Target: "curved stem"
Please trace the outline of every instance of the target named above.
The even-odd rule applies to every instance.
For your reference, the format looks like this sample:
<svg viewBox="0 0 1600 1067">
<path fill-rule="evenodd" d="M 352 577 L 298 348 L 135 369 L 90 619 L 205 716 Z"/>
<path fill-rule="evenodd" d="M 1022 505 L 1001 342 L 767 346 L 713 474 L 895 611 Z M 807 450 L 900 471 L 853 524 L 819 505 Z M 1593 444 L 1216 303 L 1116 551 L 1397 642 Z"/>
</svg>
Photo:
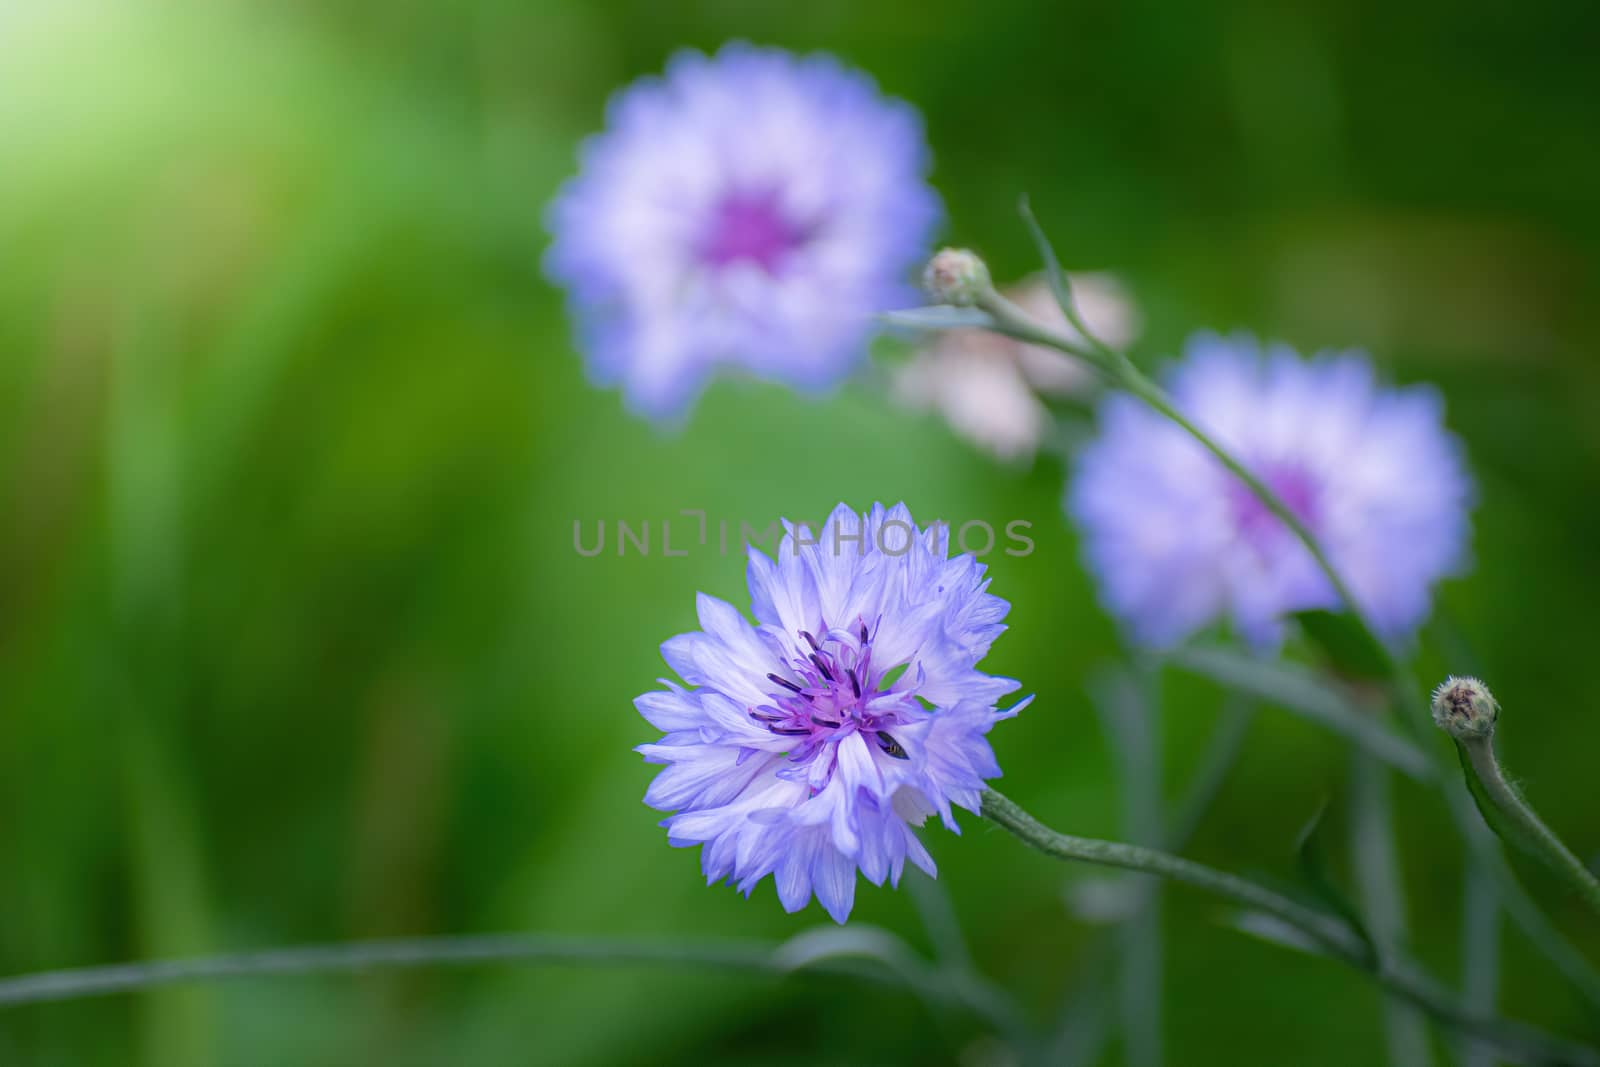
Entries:
<svg viewBox="0 0 1600 1067">
<path fill-rule="evenodd" d="M 992 1019 L 994 1006 L 959 983 L 949 983 L 915 957 L 889 969 L 848 957 L 798 961 L 785 952 L 786 945 L 748 940 L 623 939 L 527 934 L 507 934 L 386 940 L 296 947 L 203 957 L 76 968 L 0 979 L 0 1008 L 134 992 L 188 983 L 250 977 L 348 973 L 441 966 L 468 966 L 492 963 L 572 963 L 626 965 L 685 965 L 781 975 L 799 971 L 912 987 L 925 996 L 948 1003 L 959 1003 Z"/>
<path fill-rule="evenodd" d="M 990 289 L 979 297 L 976 306 L 990 316 L 989 329 L 1024 342 L 1053 349 L 1082 360 L 1113 379 L 1117 377 L 1113 363 L 1095 350 L 1081 345 L 1071 338 L 1040 322 L 996 290 Z"/>
<path fill-rule="evenodd" d="M 1429 733 L 1429 711 L 1421 689 L 1405 665 L 1381 639 L 1350 588 L 1314 534 L 1273 490 L 1179 410 L 1160 386 L 1132 364 L 1125 355 L 1096 342 L 1094 351 L 1034 318 L 992 290 L 977 301 L 980 309 L 989 315 L 994 331 L 1076 357 L 1100 371 L 1111 383 L 1129 391 L 1184 430 L 1231 472 L 1302 542 L 1344 606 L 1369 637 L 1386 670 L 1398 721 L 1415 742 Z M 1499 854 L 1487 846 L 1471 802 L 1459 790 L 1442 790 L 1452 822 L 1473 856 L 1489 874 L 1512 919 L 1591 1000 L 1600 1000 L 1600 979 L 1586 959 L 1564 939 L 1522 889 Z M 1449 780 L 1448 755 L 1434 745 L 1425 749 L 1442 783 Z M 1035 225 L 1035 236 L 1043 251 L 1050 247 Z M 1045 251 L 1047 267 L 1055 263 L 1053 252 Z"/>
<path fill-rule="evenodd" d="M 1458 739 L 1466 763 L 1482 788 L 1483 795 L 1518 832 L 1518 839 L 1556 870 L 1591 907 L 1600 913 L 1600 881 L 1545 823 L 1502 773 L 1495 751 L 1491 734 L 1483 737 Z"/>
<path fill-rule="evenodd" d="M 486 935 L 480 936 L 405 939 L 296 947 L 202 957 L 76 968 L 0 979 L 0 1007 L 84 998 L 201 981 L 246 977 L 355 972 L 440 965 L 463 966 L 495 962 L 578 962 L 664 964 L 687 963 L 735 969 L 779 972 L 786 969 L 769 945 L 731 941 L 717 944 L 683 942 L 613 941 L 590 938 L 531 935 Z M 869 969 L 830 961 L 817 964 L 813 969 L 867 978 Z"/>
<path fill-rule="evenodd" d="M 1109 966 L 1116 948 L 1115 927 L 1101 930 L 1081 954 L 1076 976 L 1050 1042 L 1051 1062 L 1065 1066 L 1098 1063 L 1109 1035 L 1097 1018 L 1103 1011 L 1104 990 L 1100 974 Z M 1210 737 L 1162 839 L 1164 849 L 1182 850 L 1194 835 L 1238 757 L 1256 709 L 1249 700 L 1231 699 Z M 1151 911 L 1155 900 L 1149 880 L 1143 880 L 1127 921 L 1137 919 Z"/>
<path fill-rule="evenodd" d="M 1159 385 L 1124 359 L 1121 376 L 1125 388 L 1188 433 L 1249 489 L 1253 495 L 1302 542 L 1344 605 L 1376 639 L 1376 635 L 1350 588 L 1336 568 L 1315 535 L 1275 491 L 1238 460 L 1225 448 L 1179 410 Z M 1383 647 L 1381 640 L 1375 640 L 1379 647 Z"/>
<path fill-rule="evenodd" d="M 1348 611 L 1354 614 L 1392 664 L 1392 657 L 1377 635 L 1353 594 L 1312 531 L 1267 484 L 1175 406 L 1164 390 L 1125 356 L 1086 334 L 1088 347 L 1041 322 L 992 289 L 981 295 L 976 305 L 992 318 L 994 330 L 1014 338 L 1054 349 L 1083 360 L 1100 370 L 1115 384 L 1130 392 L 1190 435 L 1240 481 L 1302 542 Z M 1052 277 L 1060 274 L 1051 257 Z M 1064 310 L 1070 306 L 1070 298 L 1065 298 Z"/>
<path fill-rule="evenodd" d="M 1382 987 L 1447 1023 L 1490 1040 L 1504 1051 L 1532 1062 L 1555 1065 L 1600 1065 L 1600 1050 L 1555 1038 L 1533 1028 L 1472 1014 L 1461 1008 L 1447 991 L 1418 970 L 1395 959 L 1381 959 L 1373 953 L 1364 936 L 1340 918 L 1306 906 L 1254 882 L 1155 849 L 1063 834 L 1046 827 L 1014 802 L 991 788 L 984 791 L 981 814 L 1011 832 L 1026 844 L 1053 857 L 1135 870 L 1184 883 L 1265 913 L 1290 926 L 1336 958 L 1372 976 Z"/>
<path fill-rule="evenodd" d="M 1261 885 L 1160 850 L 1124 843 L 1066 835 L 1048 828 L 1008 798 L 992 789 L 985 789 L 980 813 L 1034 848 L 1060 859 L 1080 861 L 1145 873 L 1187 884 L 1271 915 L 1296 928 L 1337 957 L 1364 967 L 1371 953 L 1363 937 L 1344 920 L 1306 906 Z"/>
</svg>

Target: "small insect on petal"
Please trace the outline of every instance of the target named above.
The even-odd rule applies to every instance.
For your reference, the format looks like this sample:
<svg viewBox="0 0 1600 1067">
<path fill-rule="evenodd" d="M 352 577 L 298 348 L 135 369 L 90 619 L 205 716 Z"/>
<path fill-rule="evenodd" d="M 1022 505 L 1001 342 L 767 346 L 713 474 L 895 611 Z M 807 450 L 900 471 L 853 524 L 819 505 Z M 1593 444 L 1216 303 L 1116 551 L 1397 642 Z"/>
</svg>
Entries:
<svg viewBox="0 0 1600 1067">
<path fill-rule="evenodd" d="M 890 756 L 897 759 L 908 760 L 909 755 L 893 736 L 884 731 L 877 731 L 876 736 L 879 747 Z"/>
</svg>

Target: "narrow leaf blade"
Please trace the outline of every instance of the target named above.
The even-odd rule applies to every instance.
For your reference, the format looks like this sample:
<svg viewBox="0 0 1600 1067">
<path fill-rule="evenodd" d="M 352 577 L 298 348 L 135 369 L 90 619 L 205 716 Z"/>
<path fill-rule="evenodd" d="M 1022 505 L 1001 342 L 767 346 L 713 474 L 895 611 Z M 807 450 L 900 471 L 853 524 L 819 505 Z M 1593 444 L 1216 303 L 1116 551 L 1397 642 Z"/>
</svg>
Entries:
<svg viewBox="0 0 1600 1067">
<path fill-rule="evenodd" d="M 1354 707 L 1345 698 L 1306 669 L 1286 663 L 1260 660 L 1225 648 L 1213 646 L 1193 646 L 1174 651 L 1168 658 L 1173 666 L 1210 679 L 1226 687 L 1283 708 L 1336 733 L 1413 779 L 1426 782 L 1433 774 L 1432 761 L 1420 748 Z"/>
<path fill-rule="evenodd" d="M 880 321 L 890 326 L 919 331 L 934 331 L 964 328 L 992 329 L 996 323 L 988 313 L 976 308 L 937 305 L 910 309 L 882 312 L 877 316 Z"/>
<path fill-rule="evenodd" d="M 1326 658 L 1337 673 L 1347 678 L 1363 680 L 1380 680 L 1389 677 L 1387 656 L 1365 627 L 1352 614 L 1322 610 L 1311 610 L 1293 613 L 1294 618 L 1307 638 Z"/>
</svg>

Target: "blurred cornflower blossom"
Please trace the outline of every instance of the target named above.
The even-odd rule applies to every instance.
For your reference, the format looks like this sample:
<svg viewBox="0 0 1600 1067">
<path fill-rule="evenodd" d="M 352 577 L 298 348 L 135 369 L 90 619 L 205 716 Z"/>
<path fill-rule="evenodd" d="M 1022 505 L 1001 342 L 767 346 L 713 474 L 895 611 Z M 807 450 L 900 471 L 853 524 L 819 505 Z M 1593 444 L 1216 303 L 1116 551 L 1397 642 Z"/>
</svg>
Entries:
<svg viewBox="0 0 1600 1067">
<path fill-rule="evenodd" d="M 970 553 L 948 558 L 948 528 L 937 523 L 919 531 L 904 504 L 859 515 L 841 503 L 816 534 L 787 522 L 776 562 L 755 548 L 749 551 L 747 578 L 755 626 L 724 600 L 698 596 L 700 629 L 663 643 L 662 656 L 690 689 L 671 681 L 635 701 L 639 712 L 666 736 L 638 748 L 648 762 L 665 764 L 646 792 L 645 803 L 673 814 L 663 821 L 673 846 L 703 845 L 702 867 L 709 884 L 726 878 L 747 895 L 770 873 L 785 910 L 797 911 L 815 895 L 831 916 L 842 924 L 853 906 L 857 868 L 874 884 L 897 883 L 907 859 L 933 876 L 936 865 L 912 829 L 933 813 L 957 833 L 953 804 L 977 812 L 985 780 L 1001 774 L 985 736 L 996 721 L 1016 715 L 1027 700 L 1000 711 L 996 703 L 1019 684 L 976 669 L 999 632 L 1010 605 L 987 592 L 985 569 Z"/>
<path fill-rule="evenodd" d="M 688 51 L 673 57 L 663 78 L 647 78 L 618 93 L 609 105 L 607 129 L 582 146 L 580 174 L 563 187 L 546 216 L 553 238 L 545 263 L 548 276 L 566 288 L 592 379 L 604 386 L 621 384 L 628 407 L 653 419 L 682 415 L 720 366 L 807 389 L 821 389 L 843 378 L 863 355 L 875 312 L 916 302 L 908 280 L 942 215 L 940 201 L 924 178 L 930 164 L 920 117 L 908 104 L 882 96 L 871 79 L 822 54 L 802 56 L 733 43 L 711 57 Z"/>
<path fill-rule="evenodd" d="M 936 332 L 912 358 L 892 371 L 892 395 L 906 409 L 938 412 L 956 433 L 1002 462 L 1025 462 L 1039 449 L 1052 422 L 1044 398 L 1080 394 L 1093 385 L 1094 375 L 1086 366 L 1050 349 L 1030 345 L 985 329 L 954 329 Z M 1098 339 L 1121 349 L 1137 338 L 1141 326 L 1138 313 L 1118 278 L 1102 273 L 1075 273 L 1070 277 L 1077 312 Z M 1004 295 L 1024 311 L 1074 341 L 1081 339 L 1060 309 L 1047 283 L 1036 276 L 1001 290 Z"/>
<path fill-rule="evenodd" d="M 1360 353 L 1326 354 L 1306 361 L 1282 344 L 1262 349 L 1249 337 L 1193 337 L 1167 382 L 1177 407 L 1263 479 L 1319 540 L 1382 636 L 1401 641 L 1428 616 L 1433 583 L 1466 567 L 1474 487 L 1456 439 L 1444 428 L 1442 398 L 1429 387 L 1386 388 L 1379 385 L 1369 360 Z M 1176 643 L 1204 626 L 1228 619 L 1249 644 L 1267 649 L 1281 640 L 1284 614 L 1338 605 L 1338 597 L 1304 545 L 1251 492 L 1180 428 L 1127 394 L 1116 394 L 1102 402 L 1100 436 L 1082 453 L 1066 506 L 1084 531 L 1086 557 L 1101 586 L 1102 600 L 1140 642 L 1160 646 Z"/>
</svg>

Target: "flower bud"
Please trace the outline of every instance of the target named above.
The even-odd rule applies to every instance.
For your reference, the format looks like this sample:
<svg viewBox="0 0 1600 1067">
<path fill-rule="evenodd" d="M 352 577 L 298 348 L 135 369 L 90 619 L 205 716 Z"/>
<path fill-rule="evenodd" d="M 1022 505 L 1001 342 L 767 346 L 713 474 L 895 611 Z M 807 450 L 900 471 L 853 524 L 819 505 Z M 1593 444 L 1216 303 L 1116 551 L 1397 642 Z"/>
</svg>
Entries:
<svg viewBox="0 0 1600 1067">
<path fill-rule="evenodd" d="M 938 303 L 964 307 L 976 304 L 983 293 L 991 289 L 991 281 L 988 269 L 983 260 L 970 250 L 947 248 L 937 253 L 929 262 L 924 272 L 923 284 L 930 296 Z"/>
<path fill-rule="evenodd" d="M 1493 731 L 1500 708 L 1486 685 L 1476 678 L 1451 676 L 1434 690 L 1432 697 L 1432 714 L 1435 724 L 1459 740 L 1468 740 L 1488 737 Z"/>
</svg>

